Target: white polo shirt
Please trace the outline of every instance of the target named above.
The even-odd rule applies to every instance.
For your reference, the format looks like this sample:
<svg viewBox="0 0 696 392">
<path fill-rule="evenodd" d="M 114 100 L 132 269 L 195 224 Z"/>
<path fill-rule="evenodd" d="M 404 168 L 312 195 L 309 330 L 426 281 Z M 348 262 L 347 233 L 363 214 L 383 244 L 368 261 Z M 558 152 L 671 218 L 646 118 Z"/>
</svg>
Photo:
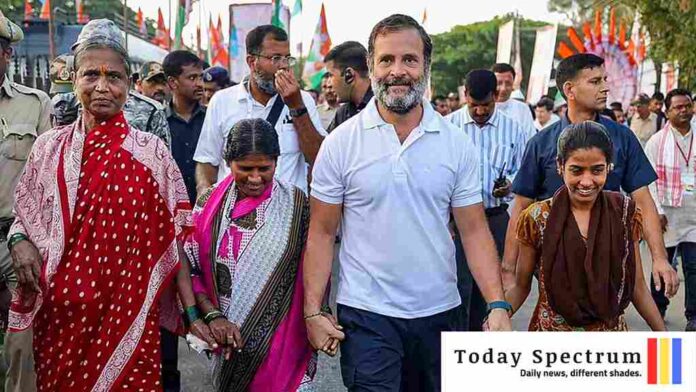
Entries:
<svg viewBox="0 0 696 392">
<path fill-rule="evenodd" d="M 420 124 L 401 145 L 394 127 L 380 118 L 374 97 L 364 110 L 338 127 L 324 140 L 313 169 L 312 196 L 326 203 L 343 204 L 342 235 L 339 256 L 340 263 L 337 303 L 388 316 L 411 319 L 429 316 L 454 308 L 461 303 L 458 293 L 454 245 L 448 229 L 451 207 L 462 207 L 482 202 L 478 154 L 470 138 L 434 111 L 427 101 L 423 102 L 424 114 Z"/>
<path fill-rule="evenodd" d="M 242 119 L 257 118 L 266 119 L 276 99 L 280 99 L 278 95 L 270 99 L 265 106 L 258 102 L 248 93 L 245 82 L 234 86 L 218 91 L 210 101 L 194 157 L 195 162 L 208 163 L 218 167 L 218 181 L 226 177 L 231 172 L 223 158 L 223 154 L 227 138 L 232 126 Z M 281 154 L 278 160 L 275 177 L 292 184 L 307 192 L 308 165 L 300 149 L 298 136 L 288 109 L 285 105 L 275 126 L 278 134 Z M 316 108 L 316 104 L 310 94 L 302 91 L 302 98 L 317 132 L 326 135 Z"/>
</svg>

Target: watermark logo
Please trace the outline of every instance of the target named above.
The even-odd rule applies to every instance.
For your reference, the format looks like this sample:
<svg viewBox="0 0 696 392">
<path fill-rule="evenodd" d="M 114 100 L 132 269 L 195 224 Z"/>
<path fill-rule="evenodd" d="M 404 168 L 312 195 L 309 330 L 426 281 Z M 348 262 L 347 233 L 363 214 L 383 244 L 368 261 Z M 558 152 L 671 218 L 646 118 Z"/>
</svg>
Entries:
<svg viewBox="0 0 696 392">
<path fill-rule="evenodd" d="M 647 383 L 650 385 L 682 385 L 682 338 L 647 338 Z"/>
</svg>

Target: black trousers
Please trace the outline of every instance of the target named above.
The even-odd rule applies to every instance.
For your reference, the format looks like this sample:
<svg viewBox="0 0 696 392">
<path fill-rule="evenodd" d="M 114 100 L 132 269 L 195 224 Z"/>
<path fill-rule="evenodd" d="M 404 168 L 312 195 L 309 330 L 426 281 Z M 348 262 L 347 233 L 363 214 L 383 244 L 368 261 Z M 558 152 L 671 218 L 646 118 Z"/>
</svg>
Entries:
<svg viewBox="0 0 696 392">
<path fill-rule="evenodd" d="M 681 262 L 685 279 L 684 285 L 685 289 L 685 316 L 687 320 L 696 319 L 696 243 L 690 242 L 683 242 L 674 247 L 670 247 L 666 249 L 668 254 L 668 260 L 673 261 L 678 251 L 681 258 Z M 650 284 L 652 296 L 661 314 L 665 314 L 670 302 L 664 293 L 664 284 L 660 291 L 656 290 L 652 275 Z"/>
<path fill-rule="evenodd" d="M 453 313 L 454 319 L 453 323 L 456 331 L 481 331 L 484 320 L 487 314 L 487 304 L 473 278 L 470 272 L 458 232 L 457 232 L 454 239 L 456 252 L 457 273 L 458 281 L 458 288 L 462 303 Z M 486 209 L 486 214 L 488 222 L 499 256 L 502 257 L 504 250 L 505 237 L 509 220 L 509 216 L 505 208 L 497 207 L 498 208 Z"/>
<path fill-rule="evenodd" d="M 338 319 L 344 330 L 346 338 L 341 344 L 341 372 L 343 381 L 349 392 L 439 392 L 441 388 L 441 332 L 452 330 L 452 310 L 425 317 L 413 319 L 405 319 L 386 316 L 360 309 L 338 304 Z"/>
<path fill-rule="evenodd" d="M 163 328 L 160 328 L 162 365 L 161 370 L 162 383 L 164 392 L 177 392 L 181 391 L 180 374 L 178 370 L 178 336 L 175 334 Z"/>
</svg>

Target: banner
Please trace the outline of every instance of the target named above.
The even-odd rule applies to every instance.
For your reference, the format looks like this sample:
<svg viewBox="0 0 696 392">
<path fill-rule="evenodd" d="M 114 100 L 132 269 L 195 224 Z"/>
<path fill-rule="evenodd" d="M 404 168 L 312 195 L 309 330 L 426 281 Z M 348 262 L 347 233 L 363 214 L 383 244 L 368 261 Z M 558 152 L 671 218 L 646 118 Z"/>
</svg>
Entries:
<svg viewBox="0 0 696 392">
<path fill-rule="evenodd" d="M 273 5 L 270 3 L 255 3 L 253 4 L 233 4 L 229 6 L 230 25 L 235 27 L 237 44 L 238 48 L 236 51 L 237 55 L 230 53 L 230 79 L 238 83 L 250 72 L 246 63 L 246 37 L 249 31 L 258 26 L 268 24 L 271 19 L 273 11 Z M 281 13 L 281 20 L 286 27 L 285 30 L 289 32 L 290 20 L 290 11 L 288 7 L 283 6 Z"/>
<path fill-rule="evenodd" d="M 652 392 L 692 392 L 696 390 L 696 334 L 671 332 L 519 332 L 453 333 L 449 332 L 442 335 L 442 386 L 444 392 L 458 392 L 474 387 L 490 391 L 579 392 L 629 391 Z"/>
<path fill-rule="evenodd" d="M 513 40 L 514 24 L 514 20 L 512 20 L 500 26 L 498 34 L 497 55 L 496 59 L 496 63 L 505 63 L 510 64 L 510 62 L 512 51 Z"/>
<path fill-rule="evenodd" d="M 554 50 L 557 33 L 557 25 L 548 25 L 537 30 L 535 43 L 533 60 L 530 72 L 527 95 L 527 102 L 533 104 L 537 102 L 542 96 L 547 94 L 549 85 L 551 72 L 553 67 Z"/>
</svg>

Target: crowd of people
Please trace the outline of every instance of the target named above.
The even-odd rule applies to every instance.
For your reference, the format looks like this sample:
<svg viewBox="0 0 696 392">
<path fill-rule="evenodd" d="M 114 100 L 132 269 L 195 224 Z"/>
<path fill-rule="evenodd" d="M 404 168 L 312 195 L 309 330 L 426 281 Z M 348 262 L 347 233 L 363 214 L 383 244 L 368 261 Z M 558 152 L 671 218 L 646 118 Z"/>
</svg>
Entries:
<svg viewBox="0 0 696 392">
<path fill-rule="evenodd" d="M 424 28 L 409 16 L 393 14 L 374 25 L 366 47 L 354 40 L 337 45 L 327 54 L 320 92 L 303 91 L 295 76 L 287 32 L 272 25 L 257 26 L 246 37 L 248 75 L 236 85 L 223 67 L 209 67 L 191 51 L 171 51 L 161 63 L 147 62 L 133 73 L 121 32 L 111 20 L 97 19 L 86 24 L 70 52 L 51 63 L 51 95 L 12 82 L 4 75 L 15 43 L 23 38 L 20 28 L 0 14 L 0 118 L 3 136 L 0 146 L 0 314 L 5 334 L 2 360 L 6 391 L 180 390 L 177 347 L 183 335 L 211 356 L 211 383 L 220 391 L 314 391 L 319 351 L 334 356 L 341 349 L 341 374 L 348 391 L 440 391 L 440 333 L 447 331 L 510 331 L 512 318 L 529 296 L 533 276 L 538 277 L 539 295 L 529 325 L 529 331 L 626 331 L 625 310 L 632 303 L 651 330 L 665 331 L 665 310 L 680 286 L 676 270 L 678 255 L 685 275 L 687 331 L 696 331 L 696 197 L 693 151 L 693 97 L 689 91 L 675 88 L 664 97 L 639 95 L 626 113 L 616 102 L 607 107 L 608 87 L 603 58 L 579 53 L 558 63 L 555 80 L 565 105 L 545 96 L 532 107 L 512 97 L 516 69 L 505 63 L 463 74 L 463 93 L 425 99 L 434 45 Z M 643 273 L 640 242 L 646 242 L 651 258 L 650 285 Z M 333 263 L 338 263 L 337 283 L 330 286 Z M 328 301 L 330 290 L 336 293 L 336 308 Z"/>
</svg>

